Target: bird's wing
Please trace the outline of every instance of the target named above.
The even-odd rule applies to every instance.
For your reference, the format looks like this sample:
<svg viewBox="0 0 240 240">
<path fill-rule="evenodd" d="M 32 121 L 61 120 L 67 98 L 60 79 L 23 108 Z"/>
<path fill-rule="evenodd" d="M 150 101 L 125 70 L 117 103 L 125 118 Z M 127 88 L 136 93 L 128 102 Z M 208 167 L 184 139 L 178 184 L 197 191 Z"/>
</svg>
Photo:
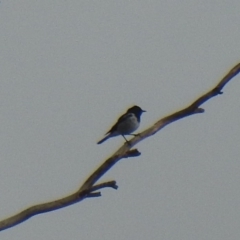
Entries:
<svg viewBox="0 0 240 240">
<path fill-rule="evenodd" d="M 124 114 L 120 117 L 119 118 L 117 122 L 113 126 L 106 134 L 106 135 L 113 132 L 117 130 L 119 124 L 123 122 L 128 118 L 132 116 L 132 113 L 127 113 L 125 114 Z"/>
</svg>

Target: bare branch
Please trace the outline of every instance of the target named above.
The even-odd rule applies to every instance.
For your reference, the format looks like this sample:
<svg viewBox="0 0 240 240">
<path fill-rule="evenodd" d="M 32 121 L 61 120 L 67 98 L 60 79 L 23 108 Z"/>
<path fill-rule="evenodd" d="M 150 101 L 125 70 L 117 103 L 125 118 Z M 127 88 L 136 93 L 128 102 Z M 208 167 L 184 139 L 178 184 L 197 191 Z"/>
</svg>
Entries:
<svg viewBox="0 0 240 240">
<path fill-rule="evenodd" d="M 93 192 L 100 189 L 108 187 L 110 187 L 116 190 L 118 187 L 116 184 L 116 181 L 108 181 L 110 182 L 106 182 L 99 184 L 98 184 L 92 187 L 91 190 Z"/>
<path fill-rule="evenodd" d="M 130 143 L 126 143 L 119 149 L 109 158 L 96 170 L 90 175 L 80 188 L 79 190 L 67 197 L 50 202 L 37 205 L 30 207 L 23 211 L 11 217 L 4 220 L 0 221 L 0 231 L 14 226 L 30 218 L 35 215 L 52 211 L 68 206 L 81 201 L 87 198 L 93 197 L 97 197 L 101 196 L 101 192 L 94 192 L 102 188 L 110 187 L 117 190 L 117 186 L 115 181 L 112 181 L 94 185 L 102 176 L 120 160 L 124 158 L 140 156 L 138 155 L 142 154 L 136 149 L 130 149 L 139 142 L 148 137 L 156 133 L 169 124 L 186 117 L 196 114 L 205 112 L 203 108 L 198 108 L 204 103 L 213 97 L 219 95 L 217 94 L 222 94 L 222 90 L 227 83 L 240 72 L 240 63 L 233 67 L 215 87 L 204 95 L 200 97 L 187 107 L 179 111 L 161 119 L 140 134 L 131 139 Z"/>
<path fill-rule="evenodd" d="M 169 124 L 173 122 L 194 114 L 203 113 L 204 109 L 198 107 L 211 98 L 221 93 L 221 91 L 226 84 L 235 76 L 240 72 L 240 63 L 239 63 L 231 69 L 228 73 L 217 85 L 217 86 L 199 98 L 186 108 L 170 115 L 158 121 L 152 126 L 141 133 L 134 137 L 127 143 L 126 143 L 118 150 L 98 168 L 85 182 L 80 189 L 82 190 L 87 189 L 91 186 L 103 175 L 121 159 L 122 159 L 127 152 L 135 145 L 139 142 L 148 137 L 156 133 Z"/>
<path fill-rule="evenodd" d="M 3 230 L 16 225 L 24 221 L 25 221 L 35 215 L 56 210 L 73 204 L 81 201 L 86 198 L 98 197 L 102 196 L 100 192 L 94 192 L 100 189 L 110 187 L 114 189 L 117 189 L 116 181 L 110 181 L 108 182 L 103 183 L 93 186 L 90 190 L 86 191 L 77 192 L 67 197 L 50 202 L 37 205 L 31 207 L 19 213 L 14 216 L 4 220 L 0 222 L 0 230 Z"/>
<path fill-rule="evenodd" d="M 30 207 L 15 215 L 0 222 L 0 230 L 3 230 L 14 226 L 20 223 L 25 221 L 35 215 L 56 210 L 71 205 L 84 199 L 87 194 L 86 190 L 85 192 L 86 193 L 81 195 L 77 192 L 64 198 L 54 201 L 37 205 Z"/>
<path fill-rule="evenodd" d="M 90 193 L 87 195 L 87 199 L 88 198 L 100 197 L 101 196 L 101 192 L 93 192 L 95 193 Z"/>
</svg>

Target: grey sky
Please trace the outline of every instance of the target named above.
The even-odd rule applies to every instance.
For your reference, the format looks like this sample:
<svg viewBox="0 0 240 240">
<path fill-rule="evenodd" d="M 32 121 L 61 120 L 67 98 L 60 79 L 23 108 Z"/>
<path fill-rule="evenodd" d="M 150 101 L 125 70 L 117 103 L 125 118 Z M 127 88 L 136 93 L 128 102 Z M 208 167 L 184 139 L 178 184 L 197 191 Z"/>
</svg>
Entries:
<svg viewBox="0 0 240 240">
<path fill-rule="evenodd" d="M 59 0 L 23 1 L 1 0 L 0 5 L 0 66 L 1 72 L 0 103 L 0 152 L 1 166 L 0 170 L 1 206 L 0 218 L 4 219 L 32 205 L 60 198 L 75 191 L 83 180 L 108 156 L 124 142 L 121 137 L 109 140 L 100 146 L 96 144 L 120 114 L 135 103 L 148 111 L 142 118 L 141 130 L 149 126 L 161 117 L 180 109 L 214 86 L 224 74 L 240 60 L 240 4 L 239 0 L 227 1 L 222 0 L 202 1 L 135 1 L 103 1 Z M 206 112 L 182 120 L 170 125 L 156 135 L 142 142 L 137 146 L 142 155 L 137 159 L 122 160 L 102 180 L 117 180 L 119 190 L 103 190 L 101 198 L 88 200 L 61 210 L 35 217 L 13 228 L 1 232 L 1 240 L 37 239 L 85 239 L 124 240 L 128 239 L 207 240 L 237 240 L 240 236 L 240 195 L 239 191 L 240 181 L 240 150 L 239 105 L 240 77 L 238 76 L 224 88 L 224 94 L 211 100 L 204 105 Z"/>
</svg>

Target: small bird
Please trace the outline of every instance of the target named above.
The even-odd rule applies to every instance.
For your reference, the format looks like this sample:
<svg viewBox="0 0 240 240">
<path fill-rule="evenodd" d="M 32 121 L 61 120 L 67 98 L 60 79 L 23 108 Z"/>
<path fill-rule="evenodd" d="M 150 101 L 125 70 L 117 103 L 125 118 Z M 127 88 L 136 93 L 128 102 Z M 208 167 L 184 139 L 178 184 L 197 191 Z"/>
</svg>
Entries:
<svg viewBox="0 0 240 240">
<path fill-rule="evenodd" d="M 98 142 L 97 143 L 97 144 L 101 144 L 102 143 L 108 139 L 116 136 L 122 135 L 124 139 L 128 142 L 124 135 L 135 135 L 130 133 L 134 132 L 139 126 L 140 124 L 140 118 L 142 113 L 147 111 L 141 109 L 139 106 L 132 106 L 134 107 L 129 108 L 126 113 L 121 116 L 116 123 L 105 135 L 106 135 L 103 139 Z"/>
</svg>

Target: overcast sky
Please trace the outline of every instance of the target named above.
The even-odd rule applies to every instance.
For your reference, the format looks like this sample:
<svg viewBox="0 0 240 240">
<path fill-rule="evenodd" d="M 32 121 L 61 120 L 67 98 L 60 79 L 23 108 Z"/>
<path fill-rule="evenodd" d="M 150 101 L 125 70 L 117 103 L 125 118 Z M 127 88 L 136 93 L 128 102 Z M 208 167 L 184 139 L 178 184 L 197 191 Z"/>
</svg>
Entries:
<svg viewBox="0 0 240 240">
<path fill-rule="evenodd" d="M 0 219 L 4 219 L 32 205 L 58 199 L 74 192 L 92 171 L 124 143 L 121 137 L 112 138 L 101 145 L 95 144 L 126 109 L 136 104 L 146 110 L 139 131 L 143 130 L 159 119 L 184 107 L 213 87 L 230 68 L 240 61 L 240 0 L 211 0 L 194 1 L 160 0 L 87 1 L 77 0 L 17 0 L 1 0 L 0 5 L 0 148 L 1 204 Z M 37 239 L 54 239 L 123 240 L 129 239 L 194 240 L 238 240 L 240 236 L 240 159 L 239 97 L 240 87 L 240 76 L 236 76 L 224 89 L 224 94 L 213 99 L 203 105 L 205 113 L 189 117 L 171 124 L 155 135 L 137 145 L 138 150 L 142 153 L 141 157 L 122 160 L 99 181 L 116 180 L 119 187 L 117 191 L 110 189 L 103 190 L 100 198 L 90 199 L 63 209 L 34 217 L 23 223 L 0 233 L 1 240 Z"/>
</svg>

